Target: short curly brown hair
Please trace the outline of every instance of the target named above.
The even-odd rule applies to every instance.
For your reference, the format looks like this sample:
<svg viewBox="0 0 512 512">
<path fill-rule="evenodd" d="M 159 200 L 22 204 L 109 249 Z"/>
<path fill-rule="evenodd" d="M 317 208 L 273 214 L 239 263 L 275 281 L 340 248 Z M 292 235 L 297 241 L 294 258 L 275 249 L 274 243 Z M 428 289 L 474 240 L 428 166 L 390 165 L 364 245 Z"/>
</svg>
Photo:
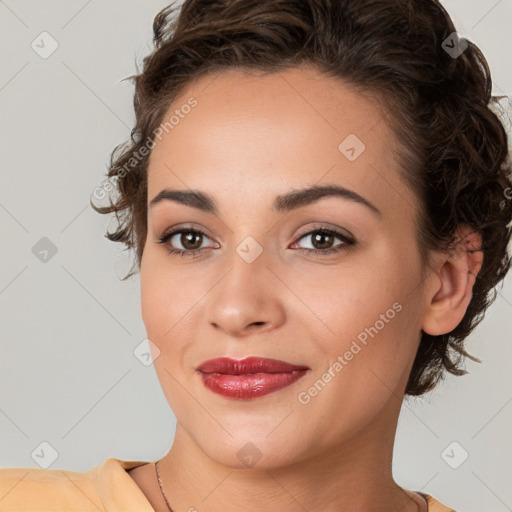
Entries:
<svg viewBox="0 0 512 512">
<path fill-rule="evenodd" d="M 512 167 L 505 128 L 491 107 L 497 100 L 491 93 L 492 83 L 486 59 L 475 44 L 457 36 L 452 20 L 437 0 L 429 0 L 185 0 L 177 16 L 173 16 L 177 7 L 170 5 L 156 15 L 153 26 L 154 51 L 144 59 L 142 72 L 129 77 L 135 84 L 134 104 L 136 120 L 130 139 L 113 150 L 108 171 L 108 184 L 96 189 L 93 197 L 100 198 L 115 183 L 118 197 L 107 206 L 92 208 L 103 214 L 115 212 L 118 223 L 117 231 L 104 235 L 109 239 L 135 249 L 139 271 L 147 233 L 147 167 L 155 133 L 173 100 L 191 80 L 205 73 L 232 67 L 274 72 L 310 63 L 326 75 L 340 78 L 360 91 L 378 97 L 388 111 L 387 119 L 401 144 L 402 152 L 397 156 L 403 176 L 418 198 L 417 238 L 423 263 L 429 265 L 431 250 L 448 250 L 456 241 L 457 228 L 467 225 L 481 234 L 484 261 L 473 288 L 473 295 L 463 320 L 450 332 L 436 337 L 423 332 L 406 389 L 406 395 L 420 395 L 434 388 L 446 371 L 456 375 L 467 373 L 461 366 L 464 356 L 479 361 L 464 350 L 464 340 L 482 319 L 486 310 L 496 297 L 495 287 L 508 273 L 511 258 L 507 251 L 512 228 Z"/>
</svg>

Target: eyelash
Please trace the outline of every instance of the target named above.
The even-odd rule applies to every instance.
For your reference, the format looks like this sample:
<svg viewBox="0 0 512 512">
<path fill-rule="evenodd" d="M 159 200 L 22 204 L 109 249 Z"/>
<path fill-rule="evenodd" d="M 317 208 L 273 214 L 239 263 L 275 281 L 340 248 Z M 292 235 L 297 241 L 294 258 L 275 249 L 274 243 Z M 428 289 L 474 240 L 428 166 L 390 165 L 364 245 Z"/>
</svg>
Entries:
<svg viewBox="0 0 512 512">
<path fill-rule="evenodd" d="M 313 253 L 318 254 L 322 256 L 347 250 L 356 245 L 356 242 L 343 234 L 335 230 L 323 227 L 319 227 L 315 226 L 315 229 L 301 235 L 298 240 L 316 233 L 332 235 L 341 240 L 343 243 L 331 248 L 323 250 L 321 249 L 313 249 L 303 248 L 297 249 L 305 254 L 309 255 Z M 204 236 L 208 236 L 205 233 L 190 226 L 184 226 L 179 229 L 165 234 L 160 237 L 157 243 L 164 245 L 175 235 L 181 233 L 192 233 Z M 195 257 L 199 256 L 199 253 L 205 249 L 183 250 L 172 248 L 167 245 L 167 249 L 169 253 L 185 257 Z"/>
</svg>

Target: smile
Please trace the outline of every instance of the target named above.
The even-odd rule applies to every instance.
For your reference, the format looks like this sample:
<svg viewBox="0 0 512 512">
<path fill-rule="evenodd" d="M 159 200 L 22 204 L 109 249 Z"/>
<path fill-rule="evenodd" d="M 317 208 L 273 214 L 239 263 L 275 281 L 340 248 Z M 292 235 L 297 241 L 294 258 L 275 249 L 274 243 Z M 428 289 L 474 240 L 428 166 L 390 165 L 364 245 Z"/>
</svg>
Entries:
<svg viewBox="0 0 512 512">
<path fill-rule="evenodd" d="M 294 365 L 279 360 L 257 357 L 250 357 L 240 360 L 223 357 L 206 361 L 197 368 L 204 385 L 213 392 L 228 398 L 243 400 L 252 399 L 269 394 L 287 387 L 294 383 L 307 373 L 310 367 Z"/>
</svg>

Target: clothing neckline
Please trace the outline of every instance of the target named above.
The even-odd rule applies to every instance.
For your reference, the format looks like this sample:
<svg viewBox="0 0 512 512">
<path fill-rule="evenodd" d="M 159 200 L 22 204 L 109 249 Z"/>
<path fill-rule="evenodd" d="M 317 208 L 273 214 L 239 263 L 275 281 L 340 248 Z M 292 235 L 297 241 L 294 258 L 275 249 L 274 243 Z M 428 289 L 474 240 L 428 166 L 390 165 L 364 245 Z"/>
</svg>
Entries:
<svg viewBox="0 0 512 512">
<path fill-rule="evenodd" d="M 152 463 L 151 461 L 131 460 L 125 460 L 114 458 L 108 458 L 97 468 L 96 483 L 98 487 L 101 498 L 105 506 L 106 511 L 111 512 L 124 512 L 127 510 L 136 510 L 139 512 L 156 512 L 150 503 L 141 489 L 128 473 L 127 470 L 133 469 L 137 467 Z M 133 491 L 127 492 L 120 495 L 119 488 L 126 489 L 133 489 Z"/>
</svg>

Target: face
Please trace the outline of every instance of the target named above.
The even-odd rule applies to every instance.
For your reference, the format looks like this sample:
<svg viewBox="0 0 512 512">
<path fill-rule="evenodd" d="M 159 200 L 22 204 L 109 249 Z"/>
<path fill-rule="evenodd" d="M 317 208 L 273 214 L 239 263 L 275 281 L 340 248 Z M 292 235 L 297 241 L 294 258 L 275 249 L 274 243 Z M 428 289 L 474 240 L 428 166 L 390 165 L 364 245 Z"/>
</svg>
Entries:
<svg viewBox="0 0 512 512">
<path fill-rule="evenodd" d="M 414 229 L 416 199 L 403 180 L 393 153 L 397 143 L 377 103 L 357 93 L 342 81 L 323 76 L 312 68 L 299 68 L 261 76 L 231 69 L 190 84 L 173 103 L 163 121 L 175 116 L 152 150 L 148 173 L 148 233 L 140 269 L 142 314 L 148 337 L 153 343 L 154 364 L 160 383 L 180 426 L 194 444 L 215 461 L 233 467 L 243 467 L 239 454 L 253 449 L 260 459 L 258 467 L 273 468 L 305 459 L 323 451 L 343 449 L 356 433 L 384 431 L 389 425 L 389 411 L 396 411 L 419 343 L 424 302 L 421 267 Z M 270 358 L 307 368 L 298 380 L 278 390 L 252 399 L 227 397 L 206 387 L 197 367 L 206 360 L 221 357 L 240 359 L 249 356 Z M 209 200 L 169 198 L 150 203 L 162 190 L 203 193 Z M 330 187 L 343 192 L 280 198 L 313 187 Z"/>
</svg>

